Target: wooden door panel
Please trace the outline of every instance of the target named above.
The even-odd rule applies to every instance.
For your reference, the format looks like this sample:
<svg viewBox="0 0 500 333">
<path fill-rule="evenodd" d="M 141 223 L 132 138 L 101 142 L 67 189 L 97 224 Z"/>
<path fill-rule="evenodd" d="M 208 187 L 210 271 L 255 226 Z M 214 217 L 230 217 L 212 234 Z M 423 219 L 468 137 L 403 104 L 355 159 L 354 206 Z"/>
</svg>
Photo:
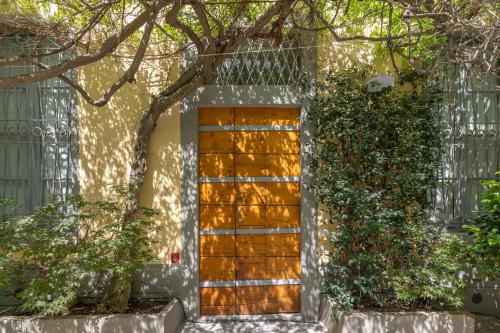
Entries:
<svg viewBox="0 0 500 333">
<path fill-rule="evenodd" d="M 199 154 L 208 153 L 233 153 L 234 149 L 234 132 L 226 131 L 222 131 L 218 132 L 199 132 Z"/>
<path fill-rule="evenodd" d="M 245 315 L 250 315 L 265 314 L 269 313 L 268 308 L 268 304 L 266 303 L 256 303 L 252 304 L 240 304 L 236 305 L 236 310 L 238 314 Z"/>
<path fill-rule="evenodd" d="M 300 279 L 300 257 L 266 257 L 266 279 Z"/>
<path fill-rule="evenodd" d="M 200 235 L 200 255 L 203 257 L 210 256 L 214 256 L 227 257 L 235 255 L 235 239 L 234 235 Z"/>
<path fill-rule="evenodd" d="M 236 154 L 235 159 L 235 172 L 237 177 L 266 177 L 269 175 L 268 160 L 268 156 L 264 154 Z"/>
<path fill-rule="evenodd" d="M 266 235 L 251 234 L 249 235 L 236 235 L 236 255 L 239 257 L 266 257 Z"/>
<path fill-rule="evenodd" d="M 214 206 L 200 205 L 200 210 L 199 214 L 200 218 L 200 229 L 203 230 L 228 229 L 233 229 L 235 226 L 235 205 L 222 205 Z"/>
<path fill-rule="evenodd" d="M 267 161 L 268 165 L 268 177 L 300 177 L 300 156 L 297 154 L 288 154 L 286 155 L 268 155 Z"/>
<path fill-rule="evenodd" d="M 229 306 L 201 306 L 201 307 L 200 311 L 201 315 L 229 315 L 236 314 L 236 307 L 233 305 Z"/>
<path fill-rule="evenodd" d="M 278 256 L 291 257 L 300 256 L 300 238 L 299 234 L 267 234 L 266 237 L 266 255 L 272 257 Z"/>
<path fill-rule="evenodd" d="M 276 302 L 271 302 L 267 304 L 267 313 L 296 313 L 300 312 L 300 300 L 299 300 L 295 302 L 286 301 Z"/>
<path fill-rule="evenodd" d="M 237 257 L 236 262 L 236 280 L 259 280 L 267 278 L 266 269 L 266 257 Z"/>
<path fill-rule="evenodd" d="M 200 302 L 202 306 L 209 306 L 213 305 L 218 306 L 227 306 L 236 304 L 236 296 L 235 287 L 204 287 L 200 289 Z"/>
<path fill-rule="evenodd" d="M 299 183 L 283 183 L 278 182 L 274 183 L 267 183 L 267 203 L 270 205 L 300 205 L 300 187 Z"/>
<path fill-rule="evenodd" d="M 251 132 L 235 132 L 234 140 L 235 142 L 235 153 L 251 153 L 256 154 L 260 153 L 263 154 L 267 152 L 267 148 L 266 141 L 268 132 L 256 131 Z"/>
<path fill-rule="evenodd" d="M 300 228 L 300 184 L 295 182 L 247 182 L 233 183 L 209 181 L 199 183 L 199 214 L 200 230 L 244 230 L 249 233 L 254 229 Z M 292 233 L 287 234 L 267 233 L 245 234 L 241 231 L 234 234 L 200 234 L 200 281 L 234 281 L 300 279 L 300 235 Z M 300 177 L 300 131 L 235 131 L 199 131 L 199 156 L 198 175 L 203 178 L 220 177 Z M 232 314 L 254 314 L 300 312 L 300 285 L 283 286 L 200 287 L 201 315 Z M 250 107 L 207 107 L 199 109 L 198 126 L 246 125 L 253 126 L 300 126 L 300 108 Z"/>
<path fill-rule="evenodd" d="M 293 131 L 273 131 L 271 132 L 266 132 L 266 152 L 270 154 L 300 154 L 300 137 L 299 132 Z"/>
<path fill-rule="evenodd" d="M 207 126 L 207 125 L 211 126 L 232 125 L 234 122 L 234 108 L 230 107 L 211 107 L 207 108 L 199 108 L 198 113 L 198 125 L 203 126 Z"/>
<path fill-rule="evenodd" d="M 234 183 L 200 183 L 199 186 L 200 200 L 200 204 L 222 205 L 223 204 L 234 204 L 236 199 L 236 191 Z"/>
<path fill-rule="evenodd" d="M 234 159 L 233 154 L 199 154 L 199 177 L 234 177 Z"/>
<path fill-rule="evenodd" d="M 297 108 L 278 108 L 268 107 L 264 108 L 248 107 L 240 107 L 235 109 L 235 125 L 291 125 L 298 126 L 299 122 L 300 110 Z"/>
<path fill-rule="evenodd" d="M 234 281 L 235 277 L 236 265 L 234 257 L 200 257 L 200 281 Z"/>
<path fill-rule="evenodd" d="M 300 206 L 266 206 L 266 224 L 267 228 L 300 228 Z"/>
<path fill-rule="evenodd" d="M 236 228 L 243 229 L 262 229 L 266 228 L 266 206 L 237 206 L 236 221 Z"/>
<path fill-rule="evenodd" d="M 266 205 L 268 198 L 268 191 L 266 187 L 266 183 L 236 183 L 237 199 L 237 205 Z"/>
</svg>

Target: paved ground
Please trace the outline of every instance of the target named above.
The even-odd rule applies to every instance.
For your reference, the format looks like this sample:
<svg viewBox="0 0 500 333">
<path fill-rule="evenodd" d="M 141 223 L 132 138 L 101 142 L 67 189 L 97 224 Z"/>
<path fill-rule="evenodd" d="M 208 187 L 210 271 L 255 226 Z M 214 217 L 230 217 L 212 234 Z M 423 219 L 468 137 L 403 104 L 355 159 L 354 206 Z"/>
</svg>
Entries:
<svg viewBox="0 0 500 333">
<path fill-rule="evenodd" d="M 500 331 L 500 319 L 495 317 L 490 316 L 478 315 L 476 313 L 476 328 L 475 333 L 499 333 Z"/>
<path fill-rule="evenodd" d="M 265 322 L 224 322 L 202 323 L 186 323 L 179 331 L 179 333 L 327 333 L 324 327 L 319 324 L 310 324 L 291 321 L 267 321 Z M 492 316 L 476 315 L 476 328 L 475 333 L 500 333 L 500 319 Z"/>
<path fill-rule="evenodd" d="M 180 329 L 180 333 L 327 333 L 323 326 L 316 324 L 310 324 L 290 321 L 286 322 L 282 321 L 268 321 L 264 322 L 225 322 L 203 323 L 186 323 L 183 328 Z"/>
</svg>

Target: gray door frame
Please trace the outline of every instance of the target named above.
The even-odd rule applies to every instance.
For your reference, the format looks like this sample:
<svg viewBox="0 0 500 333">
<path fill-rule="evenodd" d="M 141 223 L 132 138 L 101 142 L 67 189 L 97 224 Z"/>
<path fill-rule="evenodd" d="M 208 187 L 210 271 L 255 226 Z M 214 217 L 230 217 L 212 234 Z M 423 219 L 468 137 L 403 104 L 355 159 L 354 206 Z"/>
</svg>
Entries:
<svg viewBox="0 0 500 333">
<path fill-rule="evenodd" d="M 314 142 L 313 137 L 314 129 L 307 116 L 310 110 L 310 91 L 291 86 L 204 86 L 183 101 L 181 109 L 181 233 L 182 254 L 185 279 L 182 283 L 181 299 L 188 320 L 198 320 L 200 316 L 199 281 L 199 246 L 198 191 L 198 108 L 209 106 L 229 107 L 244 106 L 300 107 L 301 111 L 300 129 L 301 139 L 301 177 L 300 181 L 301 201 L 301 317 L 304 322 L 318 322 L 320 299 L 320 277 L 318 267 L 318 249 L 317 201 L 312 188 L 312 177 L 310 165 L 310 152 Z"/>
</svg>

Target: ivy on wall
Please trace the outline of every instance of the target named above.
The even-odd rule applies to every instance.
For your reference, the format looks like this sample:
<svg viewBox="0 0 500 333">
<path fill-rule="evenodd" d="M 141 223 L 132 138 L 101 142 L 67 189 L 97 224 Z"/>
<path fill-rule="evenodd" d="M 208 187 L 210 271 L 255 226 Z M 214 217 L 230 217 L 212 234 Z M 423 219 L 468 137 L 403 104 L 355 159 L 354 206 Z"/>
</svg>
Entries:
<svg viewBox="0 0 500 333">
<path fill-rule="evenodd" d="M 313 116 L 317 126 L 315 164 L 317 194 L 329 215 L 329 222 L 337 226 L 331 235 L 332 249 L 325 267 L 324 290 L 341 310 L 370 308 L 385 309 L 445 308 L 460 306 L 462 282 L 454 275 L 460 267 L 454 255 L 458 240 L 428 225 L 426 210 L 429 205 L 427 193 L 437 182 L 437 173 L 442 157 L 441 139 L 443 135 L 438 109 L 442 99 L 438 87 L 412 74 L 401 75 L 400 82 L 379 92 L 368 92 L 364 84 L 370 77 L 370 69 L 358 69 L 327 76 L 318 89 Z"/>
</svg>

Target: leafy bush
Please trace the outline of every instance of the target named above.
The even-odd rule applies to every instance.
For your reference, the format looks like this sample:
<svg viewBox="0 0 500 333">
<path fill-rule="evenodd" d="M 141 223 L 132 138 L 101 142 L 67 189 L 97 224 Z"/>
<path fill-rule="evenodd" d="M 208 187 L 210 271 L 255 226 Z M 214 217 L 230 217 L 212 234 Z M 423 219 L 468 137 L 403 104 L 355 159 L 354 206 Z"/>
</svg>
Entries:
<svg viewBox="0 0 500 333">
<path fill-rule="evenodd" d="M 399 84 L 376 93 L 367 92 L 364 85 L 370 74 L 369 70 L 349 70 L 336 75 L 328 75 L 318 89 L 313 116 L 317 123 L 315 164 L 316 186 L 319 197 L 336 229 L 332 234 L 332 250 L 325 268 L 324 289 L 341 310 L 357 308 L 402 309 L 429 307 L 454 307 L 460 305 L 462 283 L 455 275 L 459 265 L 454 255 L 458 240 L 428 226 L 426 210 L 429 205 L 426 193 L 436 185 L 442 155 L 441 140 L 443 133 L 438 109 L 442 95 L 435 85 L 427 84 L 411 73 L 402 78 Z"/>
<path fill-rule="evenodd" d="M 467 225 L 463 226 L 470 232 L 474 242 L 468 247 L 468 252 L 470 261 L 477 271 L 478 276 L 494 278 L 496 277 L 500 278 L 500 181 L 497 179 L 481 182 L 485 189 L 481 199 L 482 209 L 477 216 L 474 225 Z M 500 172 L 496 172 L 498 177 Z"/>
<path fill-rule="evenodd" d="M 23 309 L 46 315 L 56 315 L 66 312 L 82 294 L 98 292 L 95 288 L 97 284 L 106 288 L 107 278 L 112 272 L 123 272 L 138 268 L 153 259 L 151 251 L 151 241 L 148 234 L 159 229 L 147 218 L 156 215 L 157 211 L 141 206 L 140 211 L 146 218 L 138 218 L 122 222 L 122 201 L 127 193 L 125 189 L 115 188 L 116 192 L 109 200 L 89 202 L 78 196 L 71 196 L 65 199 L 61 197 L 56 198 L 53 203 L 38 208 L 31 216 L 4 216 L 0 224 L 0 287 L 6 287 L 21 282 L 25 289 L 16 296 L 21 297 Z M 119 260 L 117 254 L 122 253 L 125 248 L 132 254 L 125 260 Z"/>
</svg>

